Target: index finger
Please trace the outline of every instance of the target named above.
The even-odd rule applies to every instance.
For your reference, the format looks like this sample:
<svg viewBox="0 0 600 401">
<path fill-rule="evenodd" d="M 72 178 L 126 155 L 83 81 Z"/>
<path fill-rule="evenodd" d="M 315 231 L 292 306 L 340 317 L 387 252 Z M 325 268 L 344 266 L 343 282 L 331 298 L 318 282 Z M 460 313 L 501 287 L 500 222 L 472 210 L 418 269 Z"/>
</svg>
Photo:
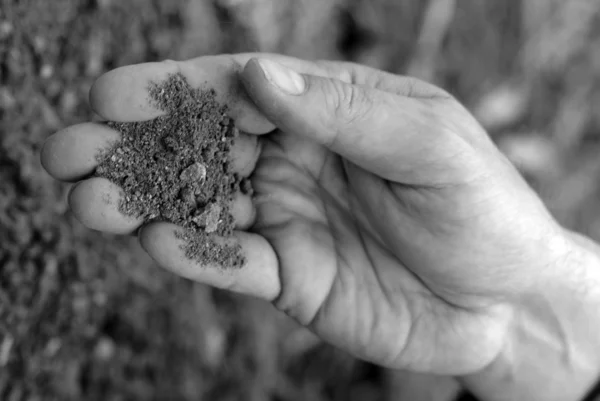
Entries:
<svg viewBox="0 0 600 401">
<path fill-rule="evenodd" d="M 256 57 L 271 59 L 302 73 L 337 79 L 350 83 L 375 87 L 379 89 L 400 92 L 409 96 L 413 94 L 420 95 L 422 91 L 412 78 L 402 77 L 356 64 L 326 61 L 312 62 L 282 55 L 251 53 L 243 54 L 206 56 L 184 61 L 174 61 L 170 60 L 126 66 L 115 69 L 101 76 L 94 84 L 90 92 L 90 103 L 95 112 L 105 119 L 124 122 L 149 120 L 164 114 L 149 99 L 148 89 L 150 82 L 158 83 L 167 79 L 169 75 L 180 73 L 184 76 L 190 85 L 195 88 L 209 87 L 217 91 L 217 100 L 229 106 L 229 115 L 235 122 L 238 128 L 248 133 L 261 134 L 272 131 L 275 127 L 257 108 L 242 88 L 238 75 L 249 60 Z"/>
<path fill-rule="evenodd" d="M 103 75 L 96 80 L 90 91 L 90 103 L 95 112 L 105 119 L 119 122 L 142 121 L 155 118 L 164 113 L 153 104 L 149 97 L 148 90 L 150 83 L 158 83 L 167 79 L 170 75 L 180 73 L 193 88 L 208 88 L 215 89 L 218 101 L 228 106 L 230 116 L 241 130 L 249 133 L 260 134 L 272 131 L 274 127 L 256 107 L 244 91 L 238 77 L 238 73 L 252 56 L 251 54 L 206 56 L 184 61 L 168 61 L 138 64 L 118 68 Z M 316 64 L 286 56 L 271 55 L 267 56 L 279 60 L 302 70 L 325 73 L 325 69 L 320 69 Z"/>
</svg>

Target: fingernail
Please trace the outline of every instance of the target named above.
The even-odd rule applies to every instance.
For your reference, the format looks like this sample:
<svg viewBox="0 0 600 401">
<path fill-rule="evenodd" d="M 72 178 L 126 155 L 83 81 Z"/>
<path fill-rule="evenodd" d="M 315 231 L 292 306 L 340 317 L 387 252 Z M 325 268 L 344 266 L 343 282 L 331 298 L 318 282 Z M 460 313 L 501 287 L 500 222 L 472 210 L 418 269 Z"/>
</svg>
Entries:
<svg viewBox="0 0 600 401">
<path fill-rule="evenodd" d="M 304 93 L 306 87 L 304 78 L 296 72 L 276 62 L 265 59 L 259 59 L 258 62 L 268 80 L 282 91 L 290 95 L 299 95 Z"/>
</svg>

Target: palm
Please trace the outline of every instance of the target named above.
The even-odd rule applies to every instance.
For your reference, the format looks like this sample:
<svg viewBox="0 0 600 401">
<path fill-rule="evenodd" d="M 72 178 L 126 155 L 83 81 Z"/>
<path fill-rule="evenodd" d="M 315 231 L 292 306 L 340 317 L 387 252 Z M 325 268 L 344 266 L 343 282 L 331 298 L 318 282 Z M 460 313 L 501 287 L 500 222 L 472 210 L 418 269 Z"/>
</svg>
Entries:
<svg viewBox="0 0 600 401">
<path fill-rule="evenodd" d="M 280 275 L 283 292 L 275 304 L 289 314 L 313 329 L 322 337 L 363 357 L 393 366 L 408 366 L 419 369 L 429 369 L 469 371 L 489 362 L 487 358 L 495 353 L 496 349 L 478 349 L 478 343 L 490 346 L 485 332 L 496 329 L 493 316 L 470 312 L 453 306 L 433 292 L 404 265 L 389 243 L 402 239 L 382 237 L 376 234 L 403 214 L 402 205 L 396 201 L 395 209 L 387 207 L 397 188 L 378 177 L 344 161 L 323 147 L 298 137 L 277 133 L 266 140 L 263 152 L 254 176 L 258 197 L 258 219 L 256 230 L 270 241 L 279 256 L 281 268 Z M 384 207 L 386 219 L 378 219 L 375 211 Z M 389 344 L 396 344 L 391 353 Z"/>
</svg>

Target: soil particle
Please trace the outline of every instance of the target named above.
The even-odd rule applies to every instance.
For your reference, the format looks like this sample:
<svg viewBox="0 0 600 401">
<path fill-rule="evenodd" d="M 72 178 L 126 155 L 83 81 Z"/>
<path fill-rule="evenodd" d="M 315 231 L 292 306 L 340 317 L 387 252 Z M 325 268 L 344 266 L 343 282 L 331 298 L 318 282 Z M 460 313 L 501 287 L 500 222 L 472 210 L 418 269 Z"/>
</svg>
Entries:
<svg viewBox="0 0 600 401">
<path fill-rule="evenodd" d="M 189 182 L 196 182 L 204 180 L 206 177 L 206 167 L 202 164 L 197 162 L 191 165 L 182 171 L 180 176 L 181 180 Z"/>
<path fill-rule="evenodd" d="M 166 113 L 151 121 L 127 123 L 108 122 L 110 127 L 121 132 L 123 139 L 98 156 L 100 161 L 95 175 L 108 179 L 121 187 L 123 192 L 118 209 L 125 215 L 141 218 L 146 222 L 155 221 L 169 221 L 183 228 L 175 234 L 185 241 L 183 248 L 187 257 L 206 265 L 234 268 L 243 266 L 244 260 L 239 244 L 232 240 L 234 222 L 230 212 L 230 205 L 237 189 L 247 193 L 251 192 L 250 181 L 241 179 L 233 173 L 229 157 L 233 140 L 238 134 L 232 120 L 226 116 L 227 108 L 216 101 L 215 90 L 193 89 L 181 74 L 171 75 L 165 82 L 151 84 L 149 88 L 150 100 Z"/>
<path fill-rule="evenodd" d="M 206 210 L 199 214 L 195 216 L 192 220 L 200 227 L 204 227 L 204 231 L 208 233 L 215 232 L 218 228 L 219 223 L 222 210 L 221 206 L 217 204 L 211 204 Z"/>
</svg>

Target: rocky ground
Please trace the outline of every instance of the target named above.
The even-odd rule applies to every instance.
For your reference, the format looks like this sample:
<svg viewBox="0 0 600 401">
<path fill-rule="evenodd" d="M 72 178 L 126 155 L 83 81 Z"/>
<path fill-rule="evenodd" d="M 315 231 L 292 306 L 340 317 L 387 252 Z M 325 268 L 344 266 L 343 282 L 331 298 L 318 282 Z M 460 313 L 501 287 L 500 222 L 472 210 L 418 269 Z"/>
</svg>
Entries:
<svg viewBox="0 0 600 401">
<path fill-rule="evenodd" d="M 398 400 L 447 400 L 459 391 L 454 381 L 379 369 L 327 347 L 261 302 L 194 285 L 156 268 L 132 238 L 107 236 L 84 229 L 71 216 L 64 203 L 68 187 L 55 182 L 43 172 L 37 156 L 46 136 L 69 124 L 93 118 L 87 106 L 87 91 L 98 74 L 121 65 L 167 58 L 184 58 L 213 53 L 255 50 L 280 52 L 308 58 L 350 59 L 398 73 L 410 73 L 443 85 L 470 107 L 563 223 L 600 240 L 600 160 L 597 156 L 600 146 L 600 6 L 595 0 L 483 2 L 396 0 L 0 0 L 0 399 L 7 400 L 320 400 Z"/>
</svg>

